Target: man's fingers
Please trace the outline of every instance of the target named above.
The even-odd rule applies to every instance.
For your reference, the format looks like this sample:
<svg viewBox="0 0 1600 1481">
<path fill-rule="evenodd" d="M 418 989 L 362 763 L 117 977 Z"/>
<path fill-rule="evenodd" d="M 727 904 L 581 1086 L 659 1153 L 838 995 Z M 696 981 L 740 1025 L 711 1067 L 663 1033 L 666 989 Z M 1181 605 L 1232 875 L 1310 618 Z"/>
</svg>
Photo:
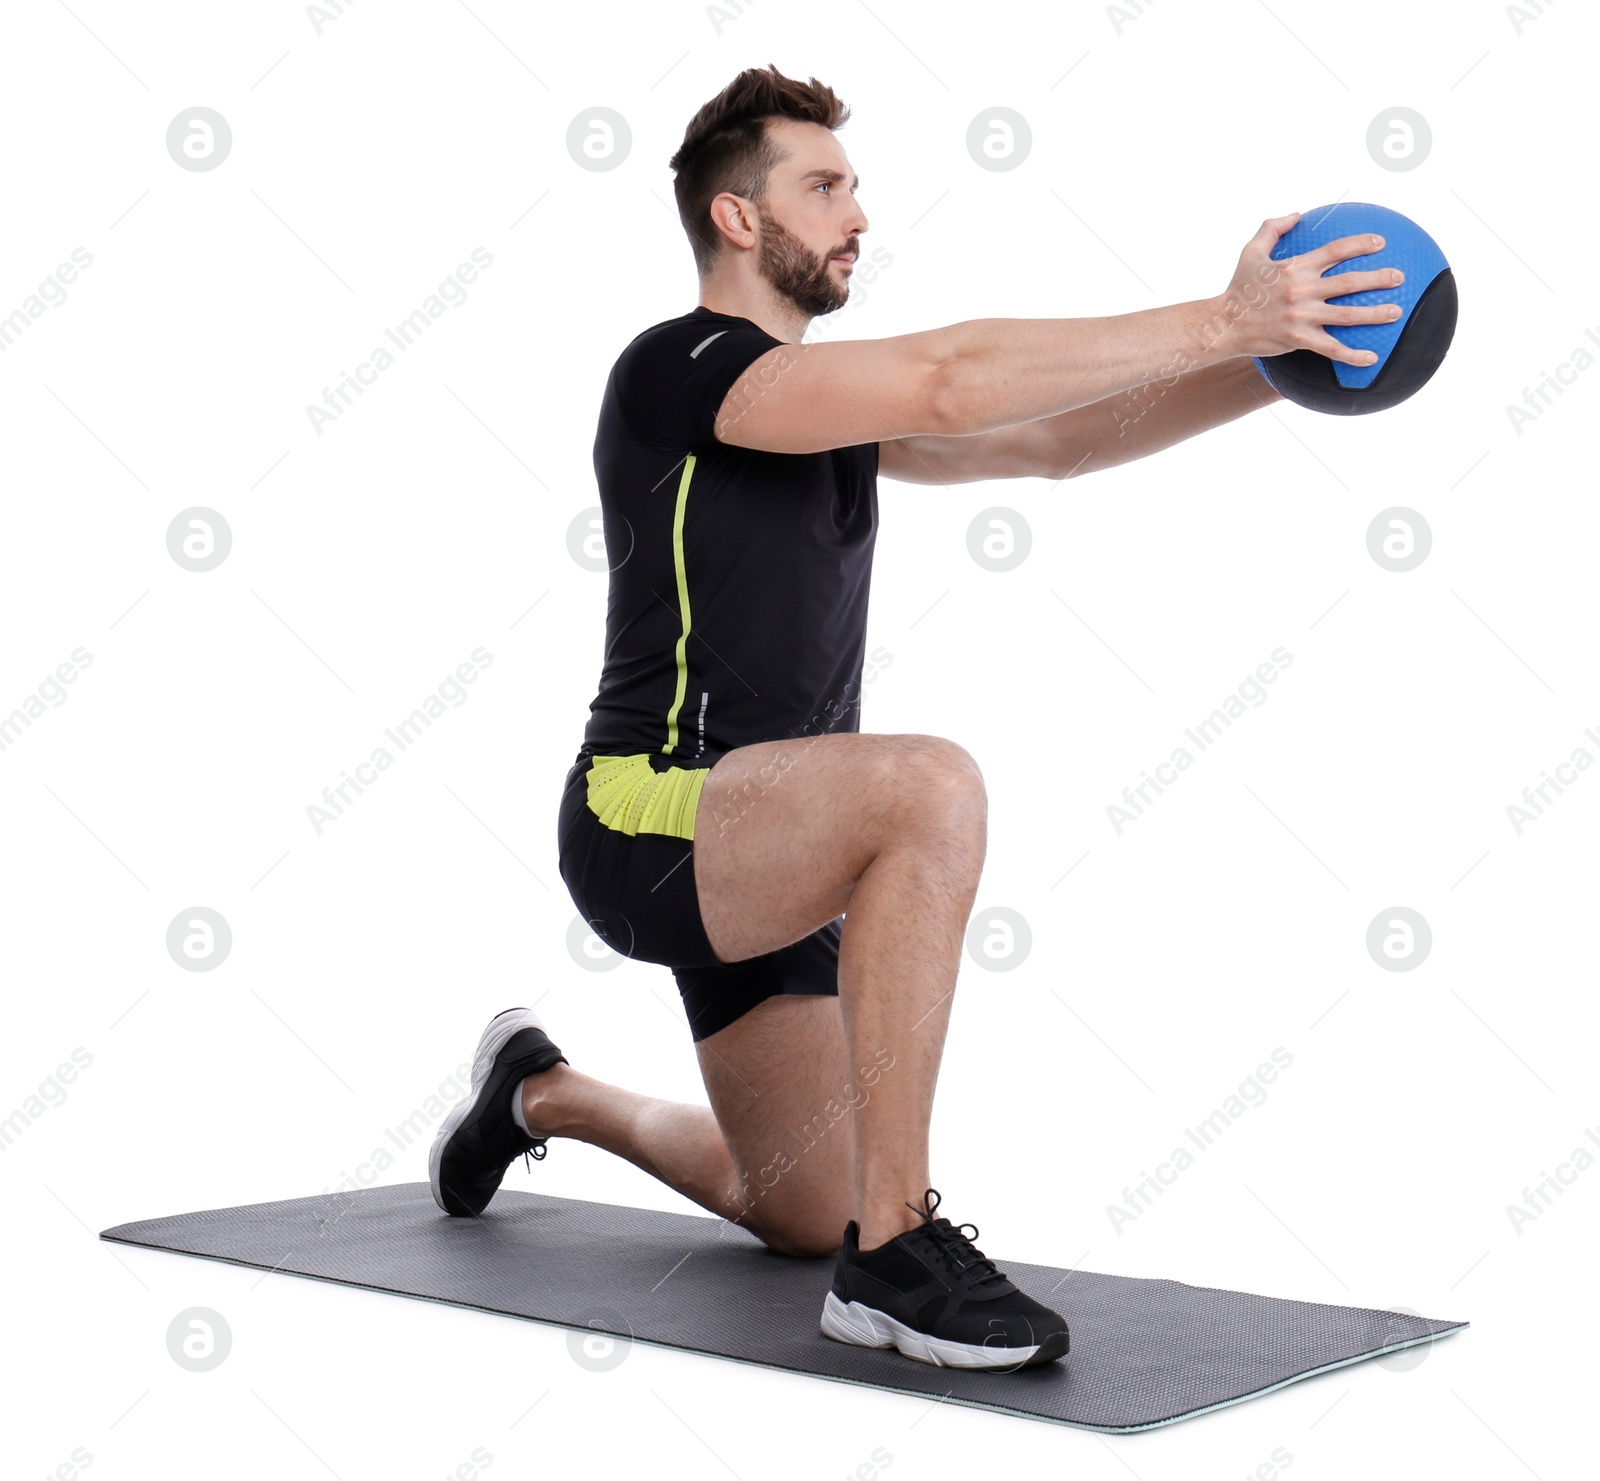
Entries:
<svg viewBox="0 0 1600 1481">
<path fill-rule="evenodd" d="M 1300 213 L 1296 212 L 1282 217 L 1266 219 L 1258 230 L 1254 242 L 1263 246 L 1269 254 L 1279 238 L 1293 226 L 1300 218 Z"/>
<path fill-rule="evenodd" d="M 1389 303 L 1366 306 L 1334 305 L 1325 306 L 1322 311 L 1322 325 L 1327 326 L 1346 326 L 1379 323 L 1392 323 L 1402 315 L 1402 309 L 1398 304 Z"/>
<path fill-rule="evenodd" d="M 1362 234 L 1337 239 L 1304 254 L 1304 260 L 1322 272 L 1342 261 L 1368 255 L 1382 247 L 1384 240 L 1380 235 Z"/>
<path fill-rule="evenodd" d="M 1355 293 L 1385 289 L 1398 286 L 1404 281 L 1404 273 L 1395 267 L 1342 273 L 1320 279 L 1318 291 L 1325 299 Z"/>
<path fill-rule="evenodd" d="M 1377 356 L 1372 351 L 1353 350 L 1331 335 L 1324 334 L 1319 342 L 1309 346 L 1330 359 L 1356 367 L 1364 368 L 1376 362 Z"/>
</svg>

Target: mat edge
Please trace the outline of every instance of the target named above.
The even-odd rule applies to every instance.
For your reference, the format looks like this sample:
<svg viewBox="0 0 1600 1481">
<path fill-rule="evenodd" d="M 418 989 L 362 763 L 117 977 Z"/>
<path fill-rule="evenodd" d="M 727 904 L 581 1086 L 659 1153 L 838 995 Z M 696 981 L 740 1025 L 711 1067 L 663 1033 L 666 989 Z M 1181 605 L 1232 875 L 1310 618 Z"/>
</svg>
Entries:
<svg viewBox="0 0 1600 1481">
<path fill-rule="evenodd" d="M 1052 1415 L 950 1395 L 932 1397 L 932 1401 L 1100 1434 L 1131 1435 L 1162 1428 L 1258 1398 L 1325 1373 L 1449 1336 L 1470 1327 L 1470 1321 L 1462 1321 L 1410 1340 L 1341 1359 L 1205 1407 L 1137 1424 L 1114 1426 L 1062 1419 Z M 423 1293 L 355 1282 L 202 1252 L 184 1250 L 117 1237 L 106 1230 L 96 1237 L 128 1246 L 340 1286 L 352 1290 L 375 1291 L 485 1315 L 520 1320 L 571 1333 L 590 1333 L 601 1329 L 571 1326 L 556 1319 L 496 1310 Z M 748 1358 L 636 1336 L 630 1332 L 626 1340 L 664 1351 L 718 1359 L 803 1378 L 821 1379 L 916 1399 L 931 1398 L 915 1390 Z M 623 1334 L 601 1333 L 618 1338 Z"/>
</svg>

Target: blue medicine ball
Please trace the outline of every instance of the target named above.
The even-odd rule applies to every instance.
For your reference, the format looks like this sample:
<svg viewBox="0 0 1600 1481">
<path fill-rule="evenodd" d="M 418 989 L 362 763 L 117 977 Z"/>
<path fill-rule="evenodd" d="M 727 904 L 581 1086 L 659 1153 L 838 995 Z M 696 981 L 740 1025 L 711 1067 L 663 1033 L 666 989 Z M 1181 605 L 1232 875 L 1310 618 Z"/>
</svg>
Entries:
<svg viewBox="0 0 1600 1481">
<path fill-rule="evenodd" d="M 1305 348 L 1254 361 L 1263 376 L 1284 397 L 1311 410 L 1344 416 L 1388 409 L 1411 396 L 1429 380 L 1446 356 L 1456 326 L 1458 303 L 1455 279 L 1442 251 L 1424 230 L 1399 212 L 1368 203 L 1340 203 L 1307 212 L 1277 243 L 1271 255 L 1277 261 L 1300 255 L 1343 237 L 1372 232 L 1385 240 L 1381 250 L 1335 263 L 1322 276 L 1392 267 L 1406 274 L 1400 286 L 1333 297 L 1328 304 L 1362 306 L 1392 302 L 1401 305 L 1401 317 L 1389 323 L 1326 327 L 1328 333 L 1352 349 L 1375 351 L 1379 358 L 1371 365 L 1352 367 Z"/>
</svg>

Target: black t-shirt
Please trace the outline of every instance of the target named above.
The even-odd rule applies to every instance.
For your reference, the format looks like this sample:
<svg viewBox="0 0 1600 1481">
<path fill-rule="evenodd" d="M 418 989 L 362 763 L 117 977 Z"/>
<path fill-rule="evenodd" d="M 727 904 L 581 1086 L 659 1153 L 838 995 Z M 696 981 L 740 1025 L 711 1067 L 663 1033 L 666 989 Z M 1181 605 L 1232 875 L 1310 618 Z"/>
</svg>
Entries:
<svg viewBox="0 0 1600 1481">
<path fill-rule="evenodd" d="M 739 746 L 835 731 L 857 731 L 872 557 L 877 525 L 877 442 L 795 456 L 751 450 L 716 441 L 712 428 L 726 394 L 752 362 L 782 343 L 748 319 L 699 308 L 646 329 L 625 348 L 612 369 L 601 404 L 594 455 L 610 574 L 603 669 L 578 756 L 653 753 L 655 765 L 707 766 Z"/>
</svg>

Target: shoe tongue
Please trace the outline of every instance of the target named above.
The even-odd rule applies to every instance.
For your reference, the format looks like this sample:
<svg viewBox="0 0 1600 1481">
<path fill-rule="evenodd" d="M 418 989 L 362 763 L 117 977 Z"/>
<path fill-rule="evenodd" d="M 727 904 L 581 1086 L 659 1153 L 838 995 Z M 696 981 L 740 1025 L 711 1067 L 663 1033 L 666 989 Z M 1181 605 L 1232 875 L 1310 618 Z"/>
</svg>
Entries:
<svg viewBox="0 0 1600 1481">
<path fill-rule="evenodd" d="M 957 1251 L 949 1251 L 949 1242 L 943 1239 L 934 1238 L 930 1241 L 949 1254 L 952 1263 L 958 1263 L 965 1255 L 964 1269 L 971 1270 L 976 1266 L 981 1266 L 986 1258 L 977 1253 L 976 1248 L 965 1236 L 958 1233 L 948 1218 L 941 1217 L 921 1226 L 916 1232 L 928 1234 L 935 1228 L 956 1234 L 965 1248 Z M 975 1284 L 982 1285 L 992 1282 L 1008 1282 L 1008 1278 L 999 1269 L 984 1269 L 974 1274 Z"/>
</svg>

